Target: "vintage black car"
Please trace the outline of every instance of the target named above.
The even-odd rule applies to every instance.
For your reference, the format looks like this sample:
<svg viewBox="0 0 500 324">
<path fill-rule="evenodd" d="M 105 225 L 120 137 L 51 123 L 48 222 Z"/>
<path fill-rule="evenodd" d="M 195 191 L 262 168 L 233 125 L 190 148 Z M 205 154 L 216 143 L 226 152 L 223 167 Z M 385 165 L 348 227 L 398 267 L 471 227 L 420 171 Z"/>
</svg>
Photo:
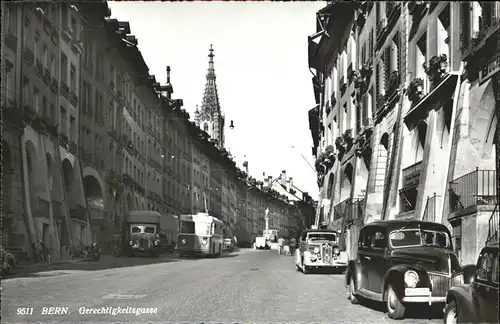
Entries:
<svg viewBox="0 0 500 324">
<path fill-rule="evenodd" d="M 377 221 L 364 226 L 360 231 L 357 254 L 349 263 L 345 278 L 349 291 L 349 296 L 351 303 L 356 304 L 359 297 L 386 303 L 389 318 L 400 319 L 404 317 L 406 307 L 412 303 L 425 303 L 430 305 L 434 303 L 444 303 L 446 299 L 446 293 L 449 287 L 463 283 L 463 274 L 456 255 L 453 250 L 450 232 L 444 225 L 435 223 L 410 220 L 393 220 L 389 221 Z"/>
<path fill-rule="evenodd" d="M 444 323 L 498 323 L 499 313 L 498 306 L 499 298 L 498 293 L 499 285 L 498 281 L 499 277 L 499 248 L 498 241 L 495 243 L 489 244 L 482 249 L 479 255 L 474 275 L 471 283 L 453 287 L 447 292 Z"/>
</svg>

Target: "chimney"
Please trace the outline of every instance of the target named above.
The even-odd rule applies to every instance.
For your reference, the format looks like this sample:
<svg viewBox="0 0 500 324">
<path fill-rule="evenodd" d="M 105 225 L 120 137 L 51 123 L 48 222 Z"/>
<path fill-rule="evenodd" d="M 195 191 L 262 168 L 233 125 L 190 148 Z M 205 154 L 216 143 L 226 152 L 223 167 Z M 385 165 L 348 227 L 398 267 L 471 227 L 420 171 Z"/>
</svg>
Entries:
<svg viewBox="0 0 500 324">
<path fill-rule="evenodd" d="M 167 75 L 167 84 L 170 84 L 170 70 L 171 72 L 170 66 L 168 66 L 166 67 Z"/>
<path fill-rule="evenodd" d="M 289 180 L 287 182 L 287 191 L 291 192 L 290 191 L 293 187 L 293 178 L 291 177 L 289 177 Z"/>
<path fill-rule="evenodd" d="M 281 185 L 286 185 L 286 170 L 282 170 L 281 177 Z"/>
<path fill-rule="evenodd" d="M 264 178 L 264 187 L 267 187 L 268 189 L 269 185 L 269 178 Z"/>
</svg>

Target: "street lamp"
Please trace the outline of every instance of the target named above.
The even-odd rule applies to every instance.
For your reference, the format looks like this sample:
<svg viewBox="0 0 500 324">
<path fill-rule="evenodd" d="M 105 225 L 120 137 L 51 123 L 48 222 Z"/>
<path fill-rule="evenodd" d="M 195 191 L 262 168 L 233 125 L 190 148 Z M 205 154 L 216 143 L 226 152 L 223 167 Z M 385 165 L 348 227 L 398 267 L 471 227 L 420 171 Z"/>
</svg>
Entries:
<svg viewBox="0 0 500 324">
<path fill-rule="evenodd" d="M 230 129 L 234 129 L 234 122 L 232 119 L 230 122 L 230 126 L 229 127 Z"/>
</svg>

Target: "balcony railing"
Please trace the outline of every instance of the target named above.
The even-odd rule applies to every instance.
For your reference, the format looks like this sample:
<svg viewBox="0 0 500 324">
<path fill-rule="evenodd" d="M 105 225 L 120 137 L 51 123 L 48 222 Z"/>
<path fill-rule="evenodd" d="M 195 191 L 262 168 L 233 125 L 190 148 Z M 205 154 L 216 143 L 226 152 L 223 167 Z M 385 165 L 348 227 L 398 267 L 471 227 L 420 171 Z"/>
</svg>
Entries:
<svg viewBox="0 0 500 324">
<path fill-rule="evenodd" d="M 436 222 L 437 208 L 439 199 L 441 199 L 441 196 L 437 196 L 435 192 L 434 195 L 427 198 L 426 208 L 425 209 L 423 219 L 425 221 L 432 222 Z"/>
<path fill-rule="evenodd" d="M 403 174 L 403 188 L 411 186 L 419 183 L 419 179 L 422 168 L 422 161 L 420 161 L 402 170 Z"/>
<path fill-rule="evenodd" d="M 494 210 L 489 220 L 489 227 L 488 236 L 486 242 L 487 245 L 494 242 L 498 242 L 498 235 L 499 219 L 499 215 L 500 211 L 498 205 L 496 205 Z"/>
<path fill-rule="evenodd" d="M 450 212 L 456 212 L 472 206 L 485 205 L 494 205 L 498 204 L 496 193 L 496 172 L 493 170 L 479 170 L 477 167 L 476 170 L 459 178 L 454 180 L 449 183 L 449 196 Z"/>
</svg>

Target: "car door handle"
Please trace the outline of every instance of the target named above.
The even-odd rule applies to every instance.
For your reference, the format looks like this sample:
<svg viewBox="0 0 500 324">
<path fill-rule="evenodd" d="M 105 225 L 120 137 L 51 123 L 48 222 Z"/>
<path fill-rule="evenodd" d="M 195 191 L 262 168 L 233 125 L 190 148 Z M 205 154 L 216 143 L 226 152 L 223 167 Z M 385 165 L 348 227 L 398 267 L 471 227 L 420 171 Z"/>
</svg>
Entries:
<svg viewBox="0 0 500 324">
<path fill-rule="evenodd" d="M 364 256 L 364 259 L 369 260 L 370 260 L 372 259 L 368 256 Z"/>
</svg>

